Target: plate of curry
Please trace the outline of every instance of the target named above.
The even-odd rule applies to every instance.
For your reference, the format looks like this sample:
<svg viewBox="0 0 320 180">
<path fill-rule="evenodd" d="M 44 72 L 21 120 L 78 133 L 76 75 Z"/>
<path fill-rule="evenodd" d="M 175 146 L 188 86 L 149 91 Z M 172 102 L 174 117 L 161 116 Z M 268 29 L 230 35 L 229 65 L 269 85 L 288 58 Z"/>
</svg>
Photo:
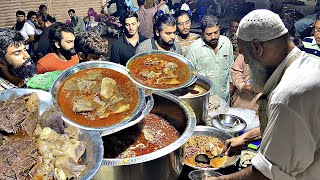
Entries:
<svg viewBox="0 0 320 180">
<path fill-rule="evenodd" d="M 182 56 L 178 54 L 171 52 L 155 50 L 133 56 L 128 62 L 126 66 L 130 73 L 130 78 L 137 84 L 141 87 L 155 91 L 169 91 L 174 90 L 191 85 L 196 81 L 196 72 L 193 64 L 189 60 Z"/>
<path fill-rule="evenodd" d="M 145 97 L 143 91 L 134 84 L 128 77 L 128 73 L 124 67 L 110 62 L 85 62 L 87 63 L 82 63 L 68 69 L 61 74 L 55 82 L 51 90 L 54 102 L 58 108 L 62 111 L 64 120 L 71 124 L 83 129 L 89 130 L 110 131 L 115 132 L 139 115 L 144 107 L 145 103 Z"/>
</svg>

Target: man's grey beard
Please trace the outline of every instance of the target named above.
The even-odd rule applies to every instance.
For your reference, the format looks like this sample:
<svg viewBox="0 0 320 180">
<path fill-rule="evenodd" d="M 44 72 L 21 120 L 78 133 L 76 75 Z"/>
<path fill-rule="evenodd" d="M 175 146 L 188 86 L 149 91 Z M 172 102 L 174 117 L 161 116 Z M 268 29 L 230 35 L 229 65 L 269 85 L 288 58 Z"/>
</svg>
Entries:
<svg viewBox="0 0 320 180">
<path fill-rule="evenodd" d="M 250 68 L 250 75 L 253 82 L 251 85 L 251 89 L 255 92 L 262 92 L 267 81 L 270 76 L 268 75 L 268 71 L 263 67 L 253 55 L 252 51 L 250 47 L 246 47 L 243 53 L 244 56 Z"/>
</svg>

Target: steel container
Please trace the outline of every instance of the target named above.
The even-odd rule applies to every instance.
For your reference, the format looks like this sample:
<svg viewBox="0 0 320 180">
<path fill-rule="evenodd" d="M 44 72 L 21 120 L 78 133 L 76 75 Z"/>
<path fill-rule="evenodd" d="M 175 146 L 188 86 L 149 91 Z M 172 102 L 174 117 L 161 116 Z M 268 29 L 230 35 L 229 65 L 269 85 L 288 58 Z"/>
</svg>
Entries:
<svg viewBox="0 0 320 180">
<path fill-rule="evenodd" d="M 129 59 L 126 65 L 127 68 L 130 72 L 130 67 L 132 62 L 146 55 L 155 54 L 163 54 L 171 56 L 181 61 L 187 65 L 190 71 L 190 75 L 187 81 L 179 86 L 172 88 L 161 89 L 157 88 L 149 87 L 142 84 L 130 73 L 129 74 L 130 79 L 145 90 L 147 92 L 156 92 L 171 91 L 179 89 L 185 87 L 189 86 L 194 83 L 197 79 L 197 72 L 192 62 L 183 56 L 179 54 L 172 52 L 168 51 L 156 50 L 152 50 L 142 53 L 138 54 L 134 56 Z"/>
<path fill-rule="evenodd" d="M 195 130 L 192 136 L 209 136 L 217 138 L 222 142 L 225 143 L 227 139 L 233 138 L 234 136 L 228 133 L 216 128 L 207 126 L 196 126 Z M 222 166 L 218 168 L 204 168 L 193 166 L 191 166 L 187 164 L 184 164 L 194 169 L 209 170 L 216 170 L 230 166 L 236 164 L 240 157 L 240 155 L 234 155 L 236 156 L 228 157 L 227 157 L 226 161 L 223 166 Z"/>
<path fill-rule="evenodd" d="M 60 109 L 59 105 L 57 101 L 58 95 L 59 90 L 65 80 L 72 75 L 82 70 L 85 70 L 95 68 L 102 68 L 114 70 L 124 75 L 129 76 L 129 73 L 127 69 L 123 66 L 115 63 L 103 61 L 89 61 L 91 62 L 86 62 L 78 64 L 69 68 L 62 73 L 56 80 L 53 85 L 50 91 L 52 95 L 53 103 Z M 122 130 L 124 127 L 128 127 L 129 124 L 134 125 L 132 121 L 137 119 L 141 114 L 146 105 L 145 96 L 145 95 L 144 91 L 140 88 L 136 86 L 138 90 L 139 95 L 139 99 L 134 111 L 131 116 L 114 125 L 102 127 L 92 127 L 84 126 L 78 123 L 64 115 L 62 116 L 63 120 L 70 124 L 82 129 L 89 130 L 102 131 L 105 135 L 114 133 L 115 132 Z M 135 121 L 133 122 L 137 123 L 140 121 Z M 142 119 L 141 117 L 140 120 Z"/>
<path fill-rule="evenodd" d="M 195 95 L 191 97 L 185 97 L 177 95 L 180 90 L 172 91 L 171 93 L 178 96 L 179 98 L 183 100 L 190 105 L 190 106 L 194 111 L 196 115 L 197 120 L 197 124 L 204 124 L 204 122 L 208 114 L 209 102 L 210 91 L 213 89 L 213 84 L 210 79 L 204 76 L 200 75 L 198 75 L 197 82 L 196 80 L 195 84 L 205 89 L 207 92 L 203 94 L 197 95 Z"/>
<path fill-rule="evenodd" d="M 177 129 L 180 134 L 180 138 L 168 146 L 152 153 L 131 158 L 121 159 L 103 159 L 101 168 L 93 179 L 96 180 L 102 180 L 106 179 L 111 180 L 142 180 L 146 179 L 159 180 L 176 180 L 182 170 L 183 165 L 181 161 L 182 151 L 182 145 L 192 136 L 196 123 L 196 118 L 194 112 L 188 104 L 174 96 L 168 93 L 160 92 L 156 92 L 152 95 L 154 99 L 154 106 L 151 112 L 162 117 L 172 124 Z M 108 147 L 106 143 L 104 148 L 115 148 L 113 147 Z"/>
</svg>

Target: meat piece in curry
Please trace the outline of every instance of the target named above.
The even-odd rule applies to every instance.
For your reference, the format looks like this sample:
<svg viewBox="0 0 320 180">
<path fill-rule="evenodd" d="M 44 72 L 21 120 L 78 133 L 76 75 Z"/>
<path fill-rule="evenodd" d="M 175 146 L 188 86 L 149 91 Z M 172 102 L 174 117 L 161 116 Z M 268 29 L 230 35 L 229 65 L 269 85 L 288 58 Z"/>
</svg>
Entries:
<svg viewBox="0 0 320 180">
<path fill-rule="evenodd" d="M 139 93 L 136 87 L 127 76 L 111 69 L 97 68 L 93 68 L 80 71 L 72 75 L 64 81 L 58 93 L 58 104 L 63 113 L 70 119 L 84 126 L 97 127 L 101 127 L 113 125 L 131 116 L 137 105 Z"/>
<path fill-rule="evenodd" d="M 172 88 L 180 86 L 188 80 L 190 75 L 190 71 L 188 67 L 185 63 L 174 57 L 168 55 L 162 54 L 150 54 L 139 57 L 132 61 L 129 65 L 129 69 L 132 76 L 140 83 L 146 86 L 161 89 Z"/>
</svg>

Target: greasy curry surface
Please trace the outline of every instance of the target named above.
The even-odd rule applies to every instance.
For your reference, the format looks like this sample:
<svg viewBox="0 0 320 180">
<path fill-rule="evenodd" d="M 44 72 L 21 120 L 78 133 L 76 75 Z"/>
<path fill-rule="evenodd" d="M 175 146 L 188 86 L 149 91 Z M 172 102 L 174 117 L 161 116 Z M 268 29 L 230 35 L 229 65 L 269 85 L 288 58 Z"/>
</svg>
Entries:
<svg viewBox="0 0 320 180">
<path fill-rule="evenodd" d="M 149 54 L 137 58 L 130 63 L 128 68 L 129 68 L 131 74 L 135 80 L 144 85 L 149 87 L 162 89 L 173 88 L 178 87 L 185 83 L 189 78 L 190 74 L 190 70 L 186 64 L 178 59 L 174 57 L 168 55 L 162 54 Z"/>
<path fill-rule="evenodd" d="M 58 103 L 60 108 L 66 117 L 84 126 L 97 127 L 102 127 L 114 125 L 131 116 L 137 105 L 139 97 L 138 90 L 131 80 L 126 76 L 114 70 L 102 68 L 94 68 L 80 71 L 72 75 L 64 81 L 58 92 Z"/>
</svg>

